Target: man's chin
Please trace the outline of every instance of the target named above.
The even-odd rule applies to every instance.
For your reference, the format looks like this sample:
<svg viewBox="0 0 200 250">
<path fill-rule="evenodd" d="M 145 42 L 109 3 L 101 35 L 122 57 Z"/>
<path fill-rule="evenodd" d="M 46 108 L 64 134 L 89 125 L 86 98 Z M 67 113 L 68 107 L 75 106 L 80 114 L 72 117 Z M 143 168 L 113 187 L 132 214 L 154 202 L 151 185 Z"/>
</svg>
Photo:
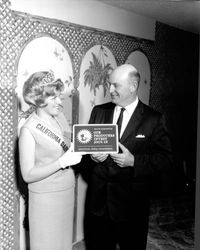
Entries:
<svg viewBox="0 0 200 250">
<path fill-rule="evenodd" d="M 111 102 L 117 104 L 117 100 L 115 98 L 111 98 Z"/>
</svg>

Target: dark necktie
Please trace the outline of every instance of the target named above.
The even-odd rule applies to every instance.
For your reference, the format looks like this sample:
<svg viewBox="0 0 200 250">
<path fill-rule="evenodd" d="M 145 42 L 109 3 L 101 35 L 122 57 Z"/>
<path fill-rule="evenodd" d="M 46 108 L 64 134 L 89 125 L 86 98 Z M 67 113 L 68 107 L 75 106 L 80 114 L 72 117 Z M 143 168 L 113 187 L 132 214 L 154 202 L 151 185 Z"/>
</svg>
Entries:
<svg viewBox="0 0 200 250">
<path fill-rule="evenodd" d="M 125 109 L 125 108 L 122 107 L 120 113 L 119 117 L 117 121 L 118 129 L 118 138 L 120 138 L 120 133 L 123 119 L 123 113 Z"/>
</svg>

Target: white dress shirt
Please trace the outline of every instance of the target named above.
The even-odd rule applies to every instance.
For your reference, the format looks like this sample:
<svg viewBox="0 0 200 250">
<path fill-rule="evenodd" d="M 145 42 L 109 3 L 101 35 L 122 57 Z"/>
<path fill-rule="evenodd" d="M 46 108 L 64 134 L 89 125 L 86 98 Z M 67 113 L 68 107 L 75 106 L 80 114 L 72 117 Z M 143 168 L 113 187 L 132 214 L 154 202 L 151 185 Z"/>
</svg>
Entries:
<svg viewBox="0 0 200 250">
<path fill-rule="evenodd" d="M 122 135 L 132 115 L 138 103 L 138 96 L 135 101 L 128 105 L 124 107 L 125 109 L 123 113 L 123 118 L 120 134 L 120 139 Z M 113 120 L 113 124 L 116 124 L 122 107 L 121 107 L 117 105 L 116 106 L 114 111 Z"/>
</svg>

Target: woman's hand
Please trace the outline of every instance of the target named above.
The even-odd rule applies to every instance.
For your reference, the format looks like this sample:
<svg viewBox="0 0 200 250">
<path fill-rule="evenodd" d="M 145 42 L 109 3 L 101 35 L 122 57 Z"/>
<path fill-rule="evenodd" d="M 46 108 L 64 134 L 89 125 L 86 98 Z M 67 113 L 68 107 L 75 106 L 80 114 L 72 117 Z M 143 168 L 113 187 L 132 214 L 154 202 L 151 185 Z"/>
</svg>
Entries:
<svg viewBox="0 0 200 250">
<path fill-rule="evenodd" d="M 61 167 L 62 168 L 64 169 L 65 168 L 68 166 L 76 165 L 76 164 L 80 163 L 81 159 L 82 159 L 82 155 L 81 153 L 73 152 L 73 144 L 72 142 L 69 148 L 58 160 Z"/>
</svg>

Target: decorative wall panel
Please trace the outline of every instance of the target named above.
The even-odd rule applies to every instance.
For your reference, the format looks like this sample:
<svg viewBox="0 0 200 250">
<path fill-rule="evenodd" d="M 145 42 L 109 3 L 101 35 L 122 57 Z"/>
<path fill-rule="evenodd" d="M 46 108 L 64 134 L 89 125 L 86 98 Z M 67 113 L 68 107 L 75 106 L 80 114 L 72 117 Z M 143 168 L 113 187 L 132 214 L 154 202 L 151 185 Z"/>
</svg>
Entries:
<svg viewBox="0 0 200 250">
<path fill-rule="evenodd" d="M 137 68 L 140 73 L 140 82 L 138 90 L 138 95 L 140 100 L 144 103 L 148 105 L 149 105 L 150 93 L 151 75 L 151 70 L 150 65 L 148 59 L 144 53 L 140 51 L 136 50 L 129 55 L 126 61 L 126 63 L 129 63 L 133 65 Z"/>
<path fill-rule="evenodd" d="M 14 49 L 12 39 L 11 39 L 14 33 L 13 28 L 13 20 L 12 13 L 9 8 L 10 2 L 4 0 L 0 0 L 0 249 L 14 249 L 14 239 L 15 235 L 14 231 L 15 215 L 16 208 L 15 204 L 15 177 L 13 156 L 14 140 L 13 107 L 12 88 L 14 73 L 14 63 L 16 55 Z"/>
</svg>

